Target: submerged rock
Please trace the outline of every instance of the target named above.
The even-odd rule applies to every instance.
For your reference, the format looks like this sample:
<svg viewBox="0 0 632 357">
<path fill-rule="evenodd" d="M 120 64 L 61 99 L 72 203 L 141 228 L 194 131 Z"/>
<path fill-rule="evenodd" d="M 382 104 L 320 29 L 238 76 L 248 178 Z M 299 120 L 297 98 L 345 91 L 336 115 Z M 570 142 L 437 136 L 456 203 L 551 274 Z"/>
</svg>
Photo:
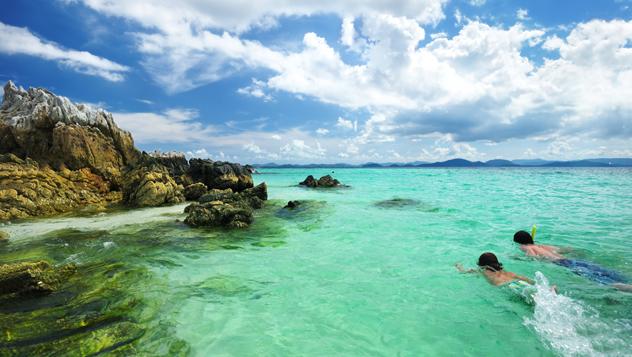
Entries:
<svg viewBox="0 0 632 357">
<path fill-rule="evenodd" d="M 333 178 L 332 176 L 328 175 L 323 176 L 317 180 L 311 175 L 308 175 L 305 180 L 299 183 L 299 185 L 305 186 L 313 188 L 320 187 L 337 187 L 342 185 L 338 180 Z"/>
<path fill-rule="evenodd" d="M 28 262 L 0 265 L 0 296 L 4 295 L 27 296 L 37 296 L 49 294 L 57 290 L 62 283 L 77 270 L 74 265 L 67 265 L 59 268 L 53 267 L 47 262 L 43 261 L 36 262 Z"/>
<path fill-rule="evenodd" d="M 216 227 L 239 228 L 244 228 L 250 225 L 253 221 L 253 209 L 245 205 L 237 204 L 225 203 L 221 201 L 212 201 L 204 204 L 194 203 L 186 208 L 187 216 L 184 222 L 189 225 L 195 227 L 203 226 Z"/>
<path fill-rule="evenodd" d="M 130 173 L 126 175 L 126 180 L 124 186 L 124 199 L 125 203 L 132 206 L 141 207 L 155 206 L 167 204 L 172 204 L 184 202 L 183 187 L 177 184 L 164 168 L 159 166 L 152 167 L 141 167 L 131 171 Z"/>
<path fill-rule="evenodd" d="M 186 186 L 184 189 L 184 193 L 185 199 L 189 201 L 193 201 L 198 199 L 202 196 L 207 193 L 208 190 L 205 184 L 199 182 Z"/>
<path fill-rule="evenodd" d="M 381 208 L 401 208 L 414 206 L 418 206 L 420 203 L 419 201 L 411 199 L 399 198 L 392 198 L 394 199 L 390 199 L 376 202 L 374 205 Z"/>
<path fill-rule="evenodd" d="M 267 200 L 267 187 L 265 183 L 261 183 L 255 187 L 247 189 L 241 192 L 234 192 L 230 189 L 222 190 L 212 190 L 207 194 L 200 197 L 199 201 L 190 205 L 185 208 L 185 212 L 187 216 L 184 222 L 189 225 L 196 227 L 203 226 L 214 227 L 245 228 L 254 221 L 253 210 L 261 208 L 265 200 Z"/>
<path fill-rule="evenodd" d="M 300 202 L 295 200 L 293 201 L 288 201 L 288 203 L 282 208 L 289 209 L 294 209 L 300 206 Z"/>
</svg>

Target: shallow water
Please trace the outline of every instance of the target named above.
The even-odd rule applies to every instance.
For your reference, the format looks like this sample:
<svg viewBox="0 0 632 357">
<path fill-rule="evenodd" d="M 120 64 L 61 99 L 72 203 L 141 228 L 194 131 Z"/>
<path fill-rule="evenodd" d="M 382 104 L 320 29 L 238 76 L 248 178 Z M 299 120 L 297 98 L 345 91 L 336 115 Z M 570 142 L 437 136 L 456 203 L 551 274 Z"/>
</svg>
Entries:
<svg viewBox="0 0 632 357">
<path fill-rule="evenodd" d="M 632 169 L 527 169 L 336 169 L 333 175 L 351 188 L 313 190 L 296 186 L 306 175 L 322 176 L 332 170 L 267 169 L 254 179 L 268 183 L 270 199 L 250 229 L 235 231 L 192 229 L 176 221 L 183 218 L 182 205 L 85 217 L 35 220 L 0 227 L 11 234 L 11 242 L 0 246 L 0 262 L 42 258 L 58 264 L 74 262 L 80 271 L 63 293 L 0 308 L 0 331 L 4 331 L 3 350 L 18 354 L 86 354 L 104 351 L 158 355 L 487 355 L 626 355 L 632 351 L 632 296 L 587 280 L 557 265 L 525 259 L 511 240 L 514 231 L 538 223 L 538 242 L 573 247 L 572 257 L 593 261 L 632 277 L 632 245 L 629 240 L 632 229 Z M 534 306 L 503 288 L 494 288 L 480 277 L 457 273 L 453 266 L 457 261 L 473 267 L 480 252 L 495 251 L 508 270 L 534 277 L 541 272 Z M 306 200 L 300 209 L 290 212 L 281 208 L 289 200 Z M 550 295 L 546 280 L 558 286 L 561 296 Z"/>
</svg>

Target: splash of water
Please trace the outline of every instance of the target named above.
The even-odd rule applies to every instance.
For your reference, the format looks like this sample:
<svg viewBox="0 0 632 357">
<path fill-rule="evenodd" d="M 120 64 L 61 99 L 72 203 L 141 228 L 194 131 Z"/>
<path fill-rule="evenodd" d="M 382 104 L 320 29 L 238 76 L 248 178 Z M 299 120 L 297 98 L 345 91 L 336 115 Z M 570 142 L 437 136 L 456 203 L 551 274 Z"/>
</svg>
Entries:
<svg viewBox="0 0 632 357">
<path fill-rule="evenodd" d="M 537 290 L 533 297 L 535 305 L 533 318 L 525 318 L 525 324 L 533 328 L 544 343 L 548 345 L 559 354 L 565 356 L 600 356 L 625 355 L 631 346 L 622 339 L 617 337 L 619 328 L 605 323 L 593 309 L 567 296 L 555 293 L 544 275 L 540 272 L 536 272 L 536 286 Z"/>
</svg>

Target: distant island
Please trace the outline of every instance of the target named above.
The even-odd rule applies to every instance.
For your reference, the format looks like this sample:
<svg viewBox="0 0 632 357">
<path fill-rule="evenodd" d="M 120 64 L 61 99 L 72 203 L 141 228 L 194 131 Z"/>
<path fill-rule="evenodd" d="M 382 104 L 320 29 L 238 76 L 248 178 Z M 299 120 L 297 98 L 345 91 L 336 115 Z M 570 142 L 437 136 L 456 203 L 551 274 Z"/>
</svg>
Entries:
<svg viewBox="0 0 632 357">
<path fill-rule="evenodd" d="M 578 160 L 562 161 L 554 161 L 538 159 L 525 159 L 509 160 L 497 159 L 486 161 L 470 161 L 465 159 L 458 158 L 439 162 L 425 162 L 419 161 L 403 163 L 380 163 L 370 162 L 362 164 L 349 164 L 345 163 L 323 164 L 278 164 L 274 163 L 256 164 L 251 165 L 256 168 L 439 168 L 443 167 L 466 168 L 484 168 L 517 167 L 556 167 L 560 168 L 567 167 L 632 167 L 632 158 L 599 158 Z"/>
</svg>

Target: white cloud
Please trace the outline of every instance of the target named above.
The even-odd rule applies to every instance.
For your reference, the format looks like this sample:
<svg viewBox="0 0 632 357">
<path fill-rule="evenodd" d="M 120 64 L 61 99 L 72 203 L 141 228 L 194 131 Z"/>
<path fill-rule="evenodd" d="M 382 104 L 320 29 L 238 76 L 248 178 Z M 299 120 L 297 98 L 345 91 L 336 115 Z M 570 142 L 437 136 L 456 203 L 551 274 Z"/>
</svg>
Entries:
<svg viewBox="0 0 632 357">
<path fill-rule="evenodd" d="M 142 112 L 140 113 L 113 113 L 114 120 L 122 128 L 131 132 L 136 142 L 141 144 L 152 143 L 180 143 L 201 142 L 208 141 L 210 137 L 217 132 L 214 128 L 194 120 L 198 116 L 197 111 L 189 109 L 169 109 L 161 113 Z"/>
<path fill-rule="evenodd" d="M 142 63 L 157 83 L 163 86 L 168 93 L 182 92 L 225 78 L 245 67 L 251 68 L 256 67 L 271 68 L 276 71 L 281 70 L 275 63 L 282 61 L 282 55 L 266 48 L 256 41 L 243 41 L 229 32 L 240 33 L 253 28 L 263 28 L 274 26 L 279 17 L 292 16 L 308 16 L 316 14 L 336 14 L 342 17 L 353 17 L 373 15 L 384 13 L 396 16 L 408 16 L 421 24 L 436 24 L 444 17 L 443 7 L 447 0 L 399 0 L 386 2 L 379 0 L 368 1 L 360 0 L 345 1 L 331 0 L 319 1 L 297 0 L 293 1 L 263 0 L 255 2 L 243 0 L 226 1 L 209 1 L 185 0 L 174 3 L 157 0 L 136 1 L 118 0 L 81 0 L 83 4 L 106 15 L 122 17 L 137 22 L 148 31 L 134 34 L 140 51 L 145 57 Z"/>
<path fill-rule="evenodd" d="M 355 35 L 354 18 L 352 17 L 344 17 L 341 28 L 341 37 L 340 42 L 344 45 L 351 48 L 354 44 Z"/>
<path fill-rule="evenodd" d="M 320 142 L 316 141 L 316 146 L 311 146 L 306 144 L 304 140 L 297 139 L 293 139 L 291 142 L 285 145 L 280 148 L 280 153 L 285 156 L 295 157 L 301 159 L 312 159 L 321 158 L 325 156 L 326 150 L 321 146 Z"/>
<path fill-rule="evenodd" d="M 486 0 L 469 0 L 470 5 L 475 6 L 483 6 L 486 2 Z"/>
<path fill-rule="evenodd" d="M 357 131 L 357 127 L 358 125 L 357 121 L 353 121 L 340 117 L 337 120 L 336 126 L 341 128 L 350 130 Z"/>
<path fill-rule="evenodd" d="M 144 30 L 134 35 L 145 66 L 155 80 L 171 92 L 184 91 L 228 76 L 241 70 L 264 69 L 271 76 L 261 80 L 266 89 L 284 91 L 301 98 L 308 97 L 350 110 L 362 109 L 371 117 L 358 129 L 357 143 L 388 142 L 400 138 L 436 133 L 451 134 L 455 142 L 483 140 L 500 141 L 516 138 L 573 134 L 578 135 L 632 137 L 632 101 L 632 50 L 628 47 L 632 37 L 632 20 L 593 21 L 577 24 L 565 38 L 553 37 L 547 30 L 519 24 L 508 27 L 489 25 L 477 20 L 461 18 L 462 26 L 454 36 L 434 36 L 427 42 L 423 26 L 443 18 L 443 1 L 399 2 L 358 1 L 342 2 L 326 1 L 315 4 L 303 0 L 287 3 L 264 1 L 246 5 L 242 0 L 223 4 L 221 9 L 218 2 L 183 1 L 177 6 L 154 0 L 143 4 L 118 0 L 84 0 L 87 5 L 106 14 L 123 17 L 141 24 Z M 267 47 L 259 42 L 240 38 L 239 32 L 258 26 L 271 26 L 280 16 L 298 16 L 323 13 L 334 14 L 342 18 L 341 42 L 354 44 L 362 63 L 350 64 L 322 37 L 315 33 L 306 33 L 299 48 L 285 49 Z M 534 62 L 525 54 L 529 47 L 539 46 L 546 38 L 541 47 L 552 52 L 553 58 Z M 155 16 L 144 16 L 150 10 Z"/>
<path fill-rule="evenodd" d="M 110 81 L 116 82 L 124 80 L 124 73 L 130 70 L 125 66 L 92 54 L 86 51 L 81 51 L 64 48 L 53 42 L 46 41 L 33 34 L 26 28 L 17 27 L 5 24 L 0 21 L 0 53 L 12 55 L 26 55 L 38 57 L 47 60 L 55 61 L 63 66 L 83 74 L 100 77 Z"/>
<path fill-rule="evenodd" d="M 237 89 L 237 93 L 250 96 L 261 99 L 266 102 L 273 100 L 273 97 L 265 92 L 267 86 L 265 82 L 252 78 L 252 85 Z"/>
<path fill-rule="evenodd" d="M 529 10 L 520 8 L 516 12 L 516 18 L 520 20 L 528 20 L 529 18 L 528 11 Z"/>
<path fill-rule="evenodd" d="M 317 134 L 322 135 L 327 135 L 329 132 L 329 130 L 324 128 L 318 128 L 316 131 Z"/>
<path fill-rule="evenodd" d="M 185 0 L 175 3 L 159 0 L 149 0 L 132 2 L 125 0 L 77 0 L 98 11 L 109 15 L 125 17 L 136 21 L 148 28 L 158 29 L 166 33 L 177 33 L 190 25 L 195 29 L 205 28 L 226 30 L 239 33 L 256 27 L 263 28 L 275 26 L 278 17 L 305 16 L 320 14 L 335 14 L 341 16 L 360 16 L 381 13 L 391 14 L 395 16 L 407 16 L 423 24 L 435 24 L 444 18 L 443 7 L 447 0 L 394 0 L 390 1 L 374 0 L 349 0 L 345 1 L 331 0 L 314 1 L 304 0 L 281 1 L 277 0 L 261 0 L 254 2 L 246 0 L 220 1 L 207 1 Z"/>
</svg>

